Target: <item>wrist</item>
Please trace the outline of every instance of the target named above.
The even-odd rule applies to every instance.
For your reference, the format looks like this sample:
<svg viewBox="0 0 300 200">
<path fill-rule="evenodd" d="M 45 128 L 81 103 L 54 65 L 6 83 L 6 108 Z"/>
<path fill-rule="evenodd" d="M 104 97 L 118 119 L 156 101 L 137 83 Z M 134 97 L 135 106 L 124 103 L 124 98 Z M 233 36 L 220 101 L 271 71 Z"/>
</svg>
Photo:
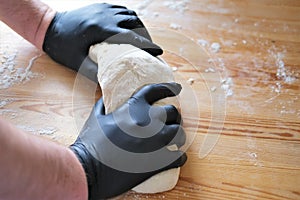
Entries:
<svg viewBox="0 0 300 200">
<path fill-rule="evenodd" d="M 44 14 L 41 19 L 39 24 L 35 33 L 34 42 L 33 40 L 34 45 L 40 49 L 42 49 L 46 33 L 48 28 L 54 17 L 56 13 L 56 11 L 49 7 L 47 7 L 44 12 Z"/>
<path fill-rule="evenodd" d="M 78 198 L 81 199 L 88 199 L 88 185 L 85 171 L 82 165 L 77 156 L 71 149 L 67 148 L 66 147 L 68 155 L 68 156 L 70 160 L 71 161 L 69 162 L 74 164 L 72 168 L 75 170 L 73 171 L 77 171 L 79 180 L 78 181 L 78 188 L 74 188 L 74 193 L 78 193 L 78 197 L 79 196 L 84 198 Z"/>
<path fill-rule="evenodd" d="M 86 148 L 83 144 L 79 142 L 74 142 L 76 143 L 70 146 L 70 152 L 71 150 L 77 159 L 78 163 L 80 163 L 81 167 L 83 170 L 85 174 L 86 186 L 88 190 L 88 194 L 89 198 L 96 192 L 98 191 L 96 190 L 101 190 L 101 187 L 98 187 L 98 186 L 96 178 L 97 176 L 95 170 L 98 169 L 99 166 L 95 166 L 97 165 L 95 161 L 90 154 Z"/>
<path fill-rule="evenodd" d="M 56 12 L 46 4 L 39 0 L 22 1 L 16 0 L 0 0 L 0 19 L 16 32 L 20 35 L 25 39 L 33 44 L 42 50 L 42 46 L 46 31 L 54 16 Z"/>
</svg>

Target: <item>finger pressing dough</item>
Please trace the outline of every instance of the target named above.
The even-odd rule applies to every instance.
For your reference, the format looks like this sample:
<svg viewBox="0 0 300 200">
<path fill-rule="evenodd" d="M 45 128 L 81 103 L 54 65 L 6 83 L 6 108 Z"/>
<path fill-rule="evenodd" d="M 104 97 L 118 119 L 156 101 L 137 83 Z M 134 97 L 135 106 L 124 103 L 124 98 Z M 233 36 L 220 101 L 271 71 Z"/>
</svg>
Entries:
<svg viewBox="0 0 300 200">
<path fill-rule="evenodd" d="M 102 90 L 104 104 L 107 114 L 113 111 L 128 100 L 138 89 L 145 85 L 153 83 L 174 82 L 172 71 L 169 66 L 157 58 L 140 49 L 128 44 L 112 44 L 102 43 L 93 46 L 90 48 L 89 55 L 92 60 L 98 64 L 98 80 Z M 150 178 L 132 189 L 135 191 L 142 193 L 157 193 L 173 189 L 178 181 L 180 168 L 175 168 L 160 173 Z M 160 104 L 174 104 L 170 98 L 168 99 L 163 99 L 156 103 Z M 177 150 L 177 147 L 171 146 L 172 150 Z"/>
</svg>

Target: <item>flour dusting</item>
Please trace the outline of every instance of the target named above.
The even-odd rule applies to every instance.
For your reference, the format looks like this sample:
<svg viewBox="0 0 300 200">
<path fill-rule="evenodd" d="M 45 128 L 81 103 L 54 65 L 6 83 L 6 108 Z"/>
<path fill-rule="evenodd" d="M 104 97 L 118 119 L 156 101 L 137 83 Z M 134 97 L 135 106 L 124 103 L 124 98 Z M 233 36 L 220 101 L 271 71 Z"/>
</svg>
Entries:
<svg viewBox="0 0 300 200">
<path fill-rule="evenodd" d="M 142 1 L 138 4 L 137 5 L 135 9 L 136 10 L 138 15 L 142 16 L 147 14 L 147 10 L 148 6 L 152 3 L 152 0 L 144 0 Z"/>
<path fill-rule="evenodd" d="M 28 66 L 26 68 L 18 67 L 17 64 L 16 60 L 18 53 L 18 51 L 11 52 L 3 51 L 5 52 L 0 52 L 0 61 L 1 59 L 0 66 L 0 89 L 6 89 L 16 84 L 24 83 L 37 76 L 39 74 L 35 73 L 34 73 L 30 70 L 34 62 L 37 58 L 41 56 L 41 55 L 36 56 L 32 58 L 29 62 Z"/>
<path fill-rule="evenodd" d="M 214 68 L 208 67 L 210 68 L 205 69 L 205 72 L 208 73 L 215 73 L 216 72 Z"/>
<path fill-rule="evenodd" d="M 180 13 L 184 13 L 185 11 L 189 10 L 188 3 L 189 5 L 190 0 L 169 0 L 164 2 L 164 6 L 168 7 L 168 8 L 178 12 Z"/>
<path fill-rule="evenodd" d="M 56 131 L 57 133 L 58 129 L 54 127 L 37 128 L 31 127 L 32 126 L 23 125 L 19 125 L 16 127 L 26 132 L 29 132 L 33 134 L 44 135 L 53 135 Z"/>
<path fill-rule="evenodd" d="M 54 127 L 44 127 L 46 128 L 39 129 L 38 132 L 40 135 L 52 135 L 53 134 L 58 130 Z"/>
<path fill-rule="evenodd" d="M 199 44 L 204 47 L 207 47 L 209 44 L 210 43 L 206 40 L 202 39 L 198 39 L 197 42 Z"/>
<path fill-rule="evenodd" d="M 215 42 L 211 44 L 211 48 L 210 46 L 212 52 L 214 53 L 218 53 L 220 51 L 221 47 L 221 45 L 219 43 Z"/>
<path fill-rule="evenodd" d="M 276 63 L 277 71 L 276 75 L 279 80 L 283 80 L 285 83 L 290 84 L 294 82 L 295 81 L 295 77 L 293 77 L 291 72 L 287 70 L 285 64 L 283 60 L 284 55 L 281 53 L 277 53 L 276 58 L 275 56 L 276 60 Z"/>
<path fill-rule="evenodd" d="M 171 23 L 170 26 L 170 28 L 175 30 L 182 29 L 182 26 L 178 24 L 174 23 Z"/>
<path fill-rule="evenodd" d="M 228 77 L 228 78 L 221 80 L 221 88 L 224 90 L 226 98 L 227 97 L 232 96 L 233 94 L 232 86 L 233 84 L 232 78 Z"/>
<path fill-rule="evenodd" d="M 15 101 L 13 100 L 15 99 L 10 98 L 8 99 L 0 99 L 0 108 L 3 108 L 7 105 Z"/>
</svg>

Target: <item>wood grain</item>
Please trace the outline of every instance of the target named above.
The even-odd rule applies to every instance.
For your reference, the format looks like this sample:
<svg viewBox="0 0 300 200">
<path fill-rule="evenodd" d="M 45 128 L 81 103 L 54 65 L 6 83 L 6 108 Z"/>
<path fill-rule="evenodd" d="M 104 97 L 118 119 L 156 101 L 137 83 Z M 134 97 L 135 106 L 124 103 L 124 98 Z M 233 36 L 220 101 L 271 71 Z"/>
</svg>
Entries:
<svg viewBox="0 0 300 200">
<path fill-rule="evenodd" d="M 300 199 L 300 83 L 300 0 L 254 0 L 250 1 L 230 0 L 189 0 L 185 12 L 166 5 L 169 1 L 155 0 L 145 7 L 142 3 L 147 1 L 119 1 L 113 0 L 108 3 L 122 4 L 138 12 L 156 42 L 165 49 L 163 57 L 171 66 L 175 66 L 179 69 L 174 73 L 176 80 L 184 85 L 184 92 L 180 97 L 185 129 L 188 135 L 188 160 L 182 170 L 179 182 L 174 190 L 156 195 L 142 195 L 130 191 L 119 198 L 124 199 L 268 199 L 281 200 L 290 199 Z M 42 136 L 69 146 L 74 141 L 93 104 L 101 95 L 100 88 L 83 77 L 54 62 L 47 55 L 43 54 L 33 63 L 32 70 L 37 76 L 24 83 L 0 90 L 0 102 L 7 102 L 0 107 L 0 115 L 17 126 L 35 134 L 48 127 L 55 128 L 52 134 Z M 41 52 L 1 23 L 0 28 L 0 50 L 8 52 L 18 51 L 16 59 L 17 67 L 26 67 L 30 59 Z M 67 1 L 45 1 L 58 10 L 67 10 L 91 3 L 96 1 L 74 1 L 71 6 Z M 208 138 L 213 138 L 212 149 L 205 157 L 199 157 L 199 152 L 208 147 L 203 145 Z M 221 45 L 217 52 L 212 50 L 210 45 L 215 42 Z M 172 23 L 181 26 L 176 30 L 170 27 Z M 191 85 L 186 82 L 189 78 L 196 80 Z"/>
</svg>

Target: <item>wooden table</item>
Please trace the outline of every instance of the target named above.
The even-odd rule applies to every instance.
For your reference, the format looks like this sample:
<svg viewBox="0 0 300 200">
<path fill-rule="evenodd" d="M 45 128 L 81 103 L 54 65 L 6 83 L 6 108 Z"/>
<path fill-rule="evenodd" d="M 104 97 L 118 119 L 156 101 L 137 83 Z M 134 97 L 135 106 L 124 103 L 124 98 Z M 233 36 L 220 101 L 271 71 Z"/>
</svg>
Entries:
<svg viewBox="0 0 300 200">
<path fill-rule="evenodd" d="M 155 42 L 161 45 L 165 51 L 163 57 L 175 71 L 176 80 L 185 86 L 180 100 L 185 129 L 188 135 L 188 161 L 182 169 L 180 179 L 175 189 L 161 194 L 145 195 L 129 192 L 121 198 L 128 199 L 283 199 L 300 199 L 300 74 L 300 0 L 253 0 L 249 1 L 231 0 L 223 0 L 141 1 L 113 1 L 108 3 L 122 4 L 137 11 L 149 29 Z M 56 63 L 1 23 L 0 28 L 0 56 L 2 60 L 1 66 L 14 56 L 14 69 L 25 68 L 33 57 L 39 55 L 30 69 L 31 76 L 26 80 L 15 79 L 7 89 L 0 89 L 0 115 L 26 132 L 42 136 L 65 145 L 71 144 L 75 139 L 95 100 L 102 96 L 99 87 L 83 77 Z M 88 4 L 93 1 L 74 1 L 71 5 L 65 1 L 46 1 L 58 10 L 70 9 Z M 11 71 L 0 74 L 2 79 L 5 73 L 12 75 Z"/>
</svg>

